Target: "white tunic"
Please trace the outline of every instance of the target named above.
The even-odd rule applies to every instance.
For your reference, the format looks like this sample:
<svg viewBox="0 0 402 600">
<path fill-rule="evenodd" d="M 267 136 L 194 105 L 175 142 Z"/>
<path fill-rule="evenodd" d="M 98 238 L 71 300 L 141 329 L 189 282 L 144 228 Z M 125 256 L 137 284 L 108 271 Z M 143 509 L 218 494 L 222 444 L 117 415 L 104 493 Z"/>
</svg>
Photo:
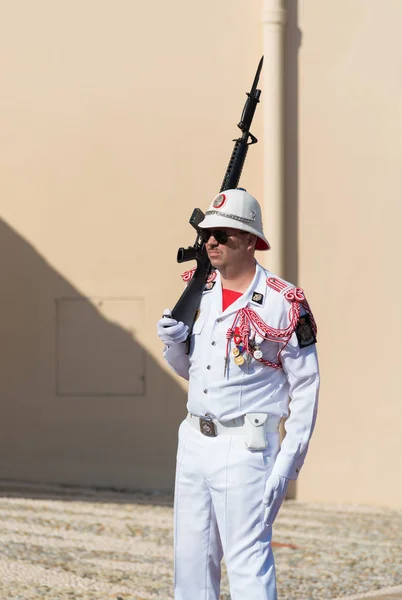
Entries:
<svg viewBox="0 0 402 600">
<path fill-rule="evenodd" d="M 277 474 L 296 480 L 304 460 L 315 423 L 319 388 L 319 375 L 316 345 L 300 348 L 295 332 L 279 357 L 283 368 L 277 369 L 264 365 L 253 358 L 240 366 L 236 365 L 231 350 L 234 346 L 232 341 L 228 355 L 229 360 L 228 369 L 224 372 L 227 343 L 227 332 L 232 326 L 238 309 L 248 306 L 254 310 L 266 324 L 277 329 L 283 329 L 289 326 L 289 312 L 292 305 L 283 294 L 267 286 L 266 279 L 274 275 L 257 264 L 255 276 L 246 292 L 222 312 L 222 292 L 219 272 L 213 289 L 204 291 L 200 306 L 200 313 L 192 332 L 189 356 L 185 354 L 185 344 L 179 344 L 165 349 L 165 357 L 172 370 L 189 381 L 188 401 L 187 406 L 188 411 L 198 416 L 208 415 L 221 421 L 227 421 L 251 412 L 267 413 L 274 418 L 287 418 L 285 425 L 286 434 L 273 469 Z M 276 363 L 279 351 L 284 345 L 264 339 L 259 345 L 265 359 Z M 255 293 L 262 294 L 262 304 L 251 299 Z"/>
</svg>

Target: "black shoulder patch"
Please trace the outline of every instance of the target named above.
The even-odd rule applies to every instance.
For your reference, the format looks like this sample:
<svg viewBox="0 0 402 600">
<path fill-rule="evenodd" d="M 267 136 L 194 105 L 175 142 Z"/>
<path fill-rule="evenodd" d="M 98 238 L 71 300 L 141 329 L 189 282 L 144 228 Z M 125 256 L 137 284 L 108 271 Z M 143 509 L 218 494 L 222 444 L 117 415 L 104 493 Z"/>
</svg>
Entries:
<svg viewBox="0 0 402 600">
<path fill-rule="evenodd" d="M 295 330 L 299 344 L 300 349 L 316 343 L 317 342 L 311 322 L 310 315 L 306 314 L 300 317 Z"/>
</svg>

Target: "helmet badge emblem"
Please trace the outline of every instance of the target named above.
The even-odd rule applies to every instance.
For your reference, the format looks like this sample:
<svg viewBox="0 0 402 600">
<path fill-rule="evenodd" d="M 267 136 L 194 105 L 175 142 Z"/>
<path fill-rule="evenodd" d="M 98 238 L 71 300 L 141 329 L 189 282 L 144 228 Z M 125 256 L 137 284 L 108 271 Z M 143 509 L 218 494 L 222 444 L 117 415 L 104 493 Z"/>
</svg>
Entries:
<svg viewBox="0 0 402 600">
<path fill-rule="evenodd" d="M 220 194 L 214 199 L 213 203 L 213 207 L 219 209 L 217 208 L 221 208 L 224 205 L 226 201 L 226 197 L 225 194 Z"/>
</svg>

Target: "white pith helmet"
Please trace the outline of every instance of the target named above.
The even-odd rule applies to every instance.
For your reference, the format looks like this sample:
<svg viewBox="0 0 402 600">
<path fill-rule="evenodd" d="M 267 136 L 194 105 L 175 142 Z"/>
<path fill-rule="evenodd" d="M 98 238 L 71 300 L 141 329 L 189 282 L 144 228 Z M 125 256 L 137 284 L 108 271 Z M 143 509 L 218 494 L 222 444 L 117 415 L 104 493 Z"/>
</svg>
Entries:
<svg viewBox="0 0 402 600">
<path fill-rule="evenodd" d="M 215 197 L 205 214 L 205 218 L 197 225 L 201 228 L 222 228 L 227 227 L 249 232 L 257 236 L 256 250 L 270 250 L 270 245 L 263 232 L 261 209 L 257 200 L 241 187 L 236 189 L 226 190 Z"/>
</svg>

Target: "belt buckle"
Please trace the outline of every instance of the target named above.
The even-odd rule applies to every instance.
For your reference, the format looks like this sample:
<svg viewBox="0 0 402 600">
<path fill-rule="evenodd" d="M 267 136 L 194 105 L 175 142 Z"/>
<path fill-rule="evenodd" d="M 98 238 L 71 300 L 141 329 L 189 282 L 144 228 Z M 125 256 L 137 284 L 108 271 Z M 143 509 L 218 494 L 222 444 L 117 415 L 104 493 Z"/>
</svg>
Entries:
<svg viewBox="0 0 402 600">
<path fill-rule="evenodd" d="M 203 418 L 200 417 L 199 420 L 200 430 L 202 434 L 208 437 L 216 437 L 217 435 L 216 428 L 214 423 L 211 419 Z"/>
</svg>

